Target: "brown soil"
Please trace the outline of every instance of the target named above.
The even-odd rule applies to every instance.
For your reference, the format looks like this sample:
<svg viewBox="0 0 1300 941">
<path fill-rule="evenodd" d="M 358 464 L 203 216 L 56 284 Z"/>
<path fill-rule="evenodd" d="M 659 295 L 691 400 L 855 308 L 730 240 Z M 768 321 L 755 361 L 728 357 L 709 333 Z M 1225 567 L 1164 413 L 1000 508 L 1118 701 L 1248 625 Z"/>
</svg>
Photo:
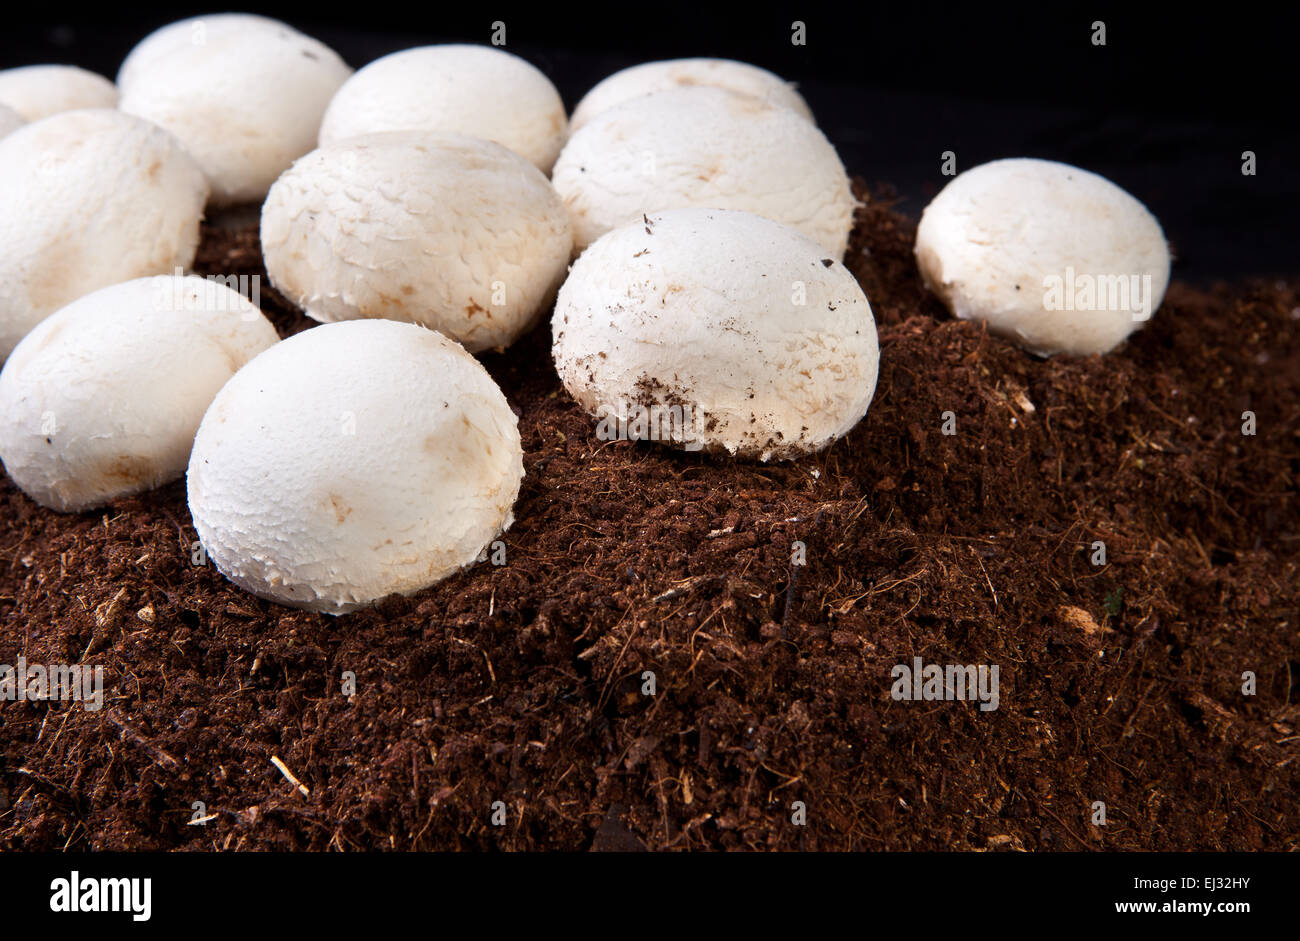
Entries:
<svg viewBox="0 0 1300 941">
<path fill-rule="evenodd" d="M 194 566 L 183 482 L 95 513 L 67 517 L 44 511 L 0 481 L 0 663 L 99 662 L 108 683 L 105 706 L 0 703 L 0 848 L 465 849 L 1300 849 L 1300 572 L 1300 298 L 1295 285 L 1238 285 L 1201 292 L 1176 284 L 1149 328 L 1111 356 L 1041 361 L 946 314 L 922 289 L 909 251 L 914 227 L 879 194 L 860 218 L 847 262 L 864 284 L 880 325 L 883 372 L 870 414 L 848 438 L 818 456 L 772 467 L 596 439 L 593 423 L 562 392 L 549 361 L 547 326 L 486 364 L 520 413 L 527 474 L 503 567 L 483 563 L 422 594 L 337 619 L 266 604 L 233 588 L 210 566 Z M 890 698 L 890 668 L 918 656 L 928 663 L 999 664 L 1001 708 L 985 713 L 970 702 L 898 702 Z M 261 273 L 255 228 L 208 231 L 198 267 L 202 272 Z M 286 335 L 310 325 L 263 284 L 263 304 Z M 274 754 L 310 789 L 302 797 L 270 762 Z M 792 541 L 807 543 L 807 566 L 791 567 Z M 1090 564 L 1092 541 L 1106 542 L 1108 565 Z M 1258 434 L 1242 435 L 1242 411 L 1257 413 Z M 956 413 L 957 435 L 941 434 L 941 412 Z M 1093 801 L 1105 801 L 1107 825 L 1091 825 Z M 791 824 L 793 801 L 805 802 L 807 826 Z M 356 696 L 341 694 L 342 672 L 356 673 Z M 1257 695 L 1242 695 L 1243 671 L 1257 674 Z M 641 695 L 645 670 L 655 672 L 657 695 Z M 199 800 L 214 819 L 189 826 Z M 494 801 L 504 802 L 506 825 L 491 824 Z"/>
</svg>

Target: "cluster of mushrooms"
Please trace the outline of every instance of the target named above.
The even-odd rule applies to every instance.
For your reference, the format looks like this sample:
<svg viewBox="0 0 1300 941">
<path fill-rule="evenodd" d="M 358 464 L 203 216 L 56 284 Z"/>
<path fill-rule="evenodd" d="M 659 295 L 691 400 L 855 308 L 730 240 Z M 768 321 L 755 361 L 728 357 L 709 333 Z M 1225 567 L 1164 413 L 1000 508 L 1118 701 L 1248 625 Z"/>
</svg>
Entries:
<svg viewBox="0 0 1300 941">
<path fill-rule="evenodd" d="M 570 395 L 592 415 L 628 416 L 661 405 L 690 416 L 663 435 L 664 444 L 761 460 L 788 459 L 824 448 L 864 417 L 875 391 L 879 351 L 871 305 L 843 262 L 856 203 L 842 162 L 794 87 L 756 66 L 708 58 L 646 63 L 605 78 L 570 115 L 543 72 L 495 46 L 448 45 L 406 49 L 353 72 L 333 50 L 274 19 L 232 14 L 176 22 L 145 38 L 124 61 L 115 83 L 71 66 L 35 66 L 0 73 L 0 457 L 15 484 L 43 506 L 74 513 L 187 476 L 188 505 L 202 546 L 221 572 L 244 590 L 277 602 L 335 614 L 428 586 L 474 561 L 510 524 L 524 471 L 516 413 L 473 353 L 506 348 L 552 310 L 553 363 Z M 1103 178 L 1063 164 L 1017 158 L 984 165 L 956 177 L 925 211 L 915 250 L 923 278 L 958 317 L 978 319 L 1038 354 L 1106 352 L 1140 323 L 1125 310 L 1047 310 L 1043 277 L 1064 269 L 1149 275 L 1162 297 L 1170 260 L 1159 224 L 1139 202 Z M 259 309 L 225 282 L 184 274 L 193 263 L 204 213 L 260 202 L 263 258 L 273 285 L 322 325 L 283 341 Z"/>
</svg>

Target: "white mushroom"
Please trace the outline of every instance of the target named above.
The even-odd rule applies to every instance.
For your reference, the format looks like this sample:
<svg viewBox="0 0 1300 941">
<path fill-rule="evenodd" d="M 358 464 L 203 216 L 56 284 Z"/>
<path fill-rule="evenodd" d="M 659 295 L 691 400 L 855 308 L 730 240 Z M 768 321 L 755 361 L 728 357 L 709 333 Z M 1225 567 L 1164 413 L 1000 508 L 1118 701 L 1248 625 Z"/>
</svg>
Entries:
<svg viewBox="0 0 1300 941">
<path fill-rule="evenodd" d="M 652 93 L 624 102 L 592 118 L 572 136 L 554 167 L 553 182 L 573 214 L 576 247 L 581 249 L 609 230 L 633 222 L 646 213 L 685 207 L 729 208 L 753 212 L 795 227 L 820 243 L 836 261 L 844 256 L 856 203 L 844 168 L 835 150 L 820 130 L 793 110 L 723 89 L 699 86 Z"/>
<path fill-rule="evenodd" d="M 0 105 L 0 139 L 21 127 L 26 123 L 22 117 L 16 112 L 4 105 Z"/>
<path fill-rule="evenodd" d="M 45 316 L 97 288 L 148 275 L 171 273 L 192 263 L 196 251 L 207 185 L 200 169 L 169 133 L 147 122 L 111 109 L 67 111 L 28 125 L 0 140 L 0 289 L 0 358 L 6 357 L 22 337 Z"/>
<path fill-rule="evenodd" d="M 548 174 L 566 138 L 566 115 L 560 95 L 548 78 L 529 62 L 502 50 L 485 46 L 452 44 L 414 48 L 390 54 L 360 69 L 338 92 L 330 104 L 320 128 L 320 143 L 326 144 L 370 133 L 405 130 L 428 130 L 456 133 L 492 140 L 520 154 Z"/>
<path fill-rule="evenodd" d="M 773 105 L 791 109 L 811 121 L 814 117 L 807 104 L 793 86 L 771 72 L 753 65 L 732 60 L 711 58 L 687 58 L 644 63 L 617 72 L 601 81 L 587 93 L 575 108 L 570 119 L 570 134 L 596 115 L 637 96 L 684 86 L 705 86 L 718 87 L 759 98 Z"/>
<path fill-rule="evenodd" d="M 267 270 L 275 286 L 321 322 L 377 317 L 418 323 L 439 330 L 474 351 L 507 346 L 531 326 L 552 300 L 565 275 L 573 243 L 568 213 L 544 175 L 521 156 L 487 140 L 429 132 L 391 132 L 354 138 L 320 148 L 300 160 L 274 184 L 263 209 L 261 239 Z"/>
<path fill-rule="evenodd" d="M 330 48 L 278 21 L 255 15 L 225 14 L 185 20 L 164 27 L 141 42 L 125 60 L 118 75 L 122 110 L 148 119 L 174 133 L 203 168 L 211 181 L 213 205 L 228 205 L 262 200 L 272 182 L 297 158 L 314 148 L 322 116 L 331 97 L 352 71 Z"/>
<path fill-rule="evenodd" d="M 14 110 L 26 121 L 33 122 L 63 111 L 91 108 L 115 108 L 119 99 L 117 89 L 111 81 L 96 73 L 72 66 L 62 65 L 34 65 L 0 71 L 0 103 Z"/>
<path fill-rule="evenodd" d="M 220 571 L 241 588 L 280 603 L 338 615 L 393 593 L 411 594 L 470 564 L 513 520 L 512 510 L 524 471 L 516 417 L 490 375 L 457 344 L 422 326 L 370 319 L 313 328 L 276 345 L 242 369 L 218 394 L 199 428 L 188 472 L 189 507 L 202 544 Z"/>
<path fill-rule="evenodd" d="M 915 254 L 925 283 L 958 318 L 985 321 L 990 330 L 1039 355 L 1104 353 L 1114 348 L 1151 316 L 1161 302 L 1169 279 L 1170 255 L 1159 223 L 1139 201 L 1106 179 L 1077 167 L 1036 159 L 1006 159 L 978 166 L 955 177 L 925 209 L 917 232 Z"/>
<path fill-rule="evenodd" d="M 185 472 L 196 430 L 214 395 L 244 363 L 279 340 L 275 329 L 252 303 L 223 284 L 196 277 L 155 276 L 106 287 L 77 300 L 46 318 L 16 347 L 0 374 L 0 457 L 13 481 L 39 504 L 61 511 L 82 510 L 180 478 Z"/>
<path fill-rule="evenodd" d="M 579 404 L 600 419 L 599 436 L 657 439 L 687 449 L 722 450 L 745 457 L 786 459 L 823 448 L 849 431 L 866 413 L 876 386 L 879 353 L 874 319 L 867 299 L 851 274 L 815 242 L 791 228 L 752 214 L 726 210 L 687 209 L 664 212 L 602 236 L 577 260 L 559 295 L 553 317 L 553 357 L 563 384 Z"/>
</svg>

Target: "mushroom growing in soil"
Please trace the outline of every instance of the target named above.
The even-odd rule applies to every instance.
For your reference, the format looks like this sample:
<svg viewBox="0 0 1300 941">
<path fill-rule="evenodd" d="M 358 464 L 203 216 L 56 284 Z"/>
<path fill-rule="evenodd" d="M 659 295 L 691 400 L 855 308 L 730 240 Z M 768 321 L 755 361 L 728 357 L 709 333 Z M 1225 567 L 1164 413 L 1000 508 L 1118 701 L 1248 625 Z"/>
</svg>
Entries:
<svg viewBox="0 0 1300 941">
<path fill-rule="evenodd" d="M 271 348 L 247 365 L 216 396 L 199 429 L 188 470 L 188 503 L 201 543 L 220 571 L 241 588 L 275 602 L 338 615 L 394 593 L 409 594 L 431 585 L 472 562 L 510 524 L 524 471 L 517 419 L 499 388 L 479 363 L 459 345 L 424 327 L 385 320 L 367 320 L 325 325 L 305 331 Z"/>
<path fill-rule="evenodd" d="M 221 206 L 260 201 L 278 175 L 315 146 L 321 119 L 328 102 L 352 71 L 332 49 L 276 20 L 248 14 L 223 14 L 190 19 L 171 24 L 146 37 L 125 59 L 118 76 L 122 111 L 148 119 L 173 133 L 200 164 L 211 182 L 213 205 Z"/>
<path fill-rule="evenodd" d="M 521 155 L 548 174 L 567 137 L 567 121 L 561 96 L 545 74 L 526 61 L 502 50 L 485 46 L 452 44 L 413 48 L 394 53 L 368 64 L 347 81 L 330 103 L 320 129 L 320 144 L 327 144 L 362 135 L 384 131 L 426 130 L 456 133 L 494 141 Z"/>
<path fill-rule="evenodd" d="M 1033 353 L 1083 355 L 1108 352 L 1139 328 L 1160 305 L 1169 280 L 1170 254 L 1159 223 L 1141 202 L 1105 178 L 1063 163 L 1023 158 L 994 161 L 971 169 L 954 178 L 925 209 L 917 231 L 915 253 L 924 282 L 958 318 L 987 322 L 989 331 L 1008 338 Z"/>
<path fill-rule="evenodd" d="M 0 71 L 0 104 L 13 109 L 26 121 L 33 122 L 63 111 L 92 108 L 115 108 L 118 102 L 118 91 L 113 83 L 101 75 L 77 67 L 64 65 L 34 65 Z"/>
<path fill-rule="evenodd" d="M 567 390 L 583 408 L 601 420 L 600 436 L 648 437 L 693 450 L 723 451 L 746 458 L 787 459 L 821 449 L 848 432 L 866 413 L 876 386 L 879 353 L 873 313 L 858 281 L 817 243 L 788 226 L 745 212 L 704 209 L 666 211 L 602 236 L 579 257 L 559 294 L 552 322 L 554 363 Z"/>
<path fill-rule="evenodd" d="M 645 213 L 688 207 L 726 208 L 753 212 L 792 226 L 817 241 L 837 261 L 843 257 L 856 204 L 843 163 L 823 133 L 797 111 L 723 89 L 702 86 L 678 88 L 637 97 L 596 115 L 572 135 L 556 163 L 552 180 L 573 215 L 576 247 L 581 250 L 604 233 L 637 220 Z"/>
<path fill-rule="evenodd" d="M 377 317 L 419 323 L 439 330 L 472 351 L 506 347 L 531 326 L 553 299 L 571 256 L 572 236 L 568 212 L 543 174 L 520 155 L 489 141 L 452 134 L 425 132 L 390 132 L 348 139 L 319 148 L 299 161 L 274 184 L 262 212 L 261 241 L 267 269 L 274 286 L 321 322 Z"/>
<path fill-rule="evenodd" d="M 47 315 L 97 288 L 148 275 L 171 273 L 190 264 L 194 259 L 208 186 L 200 169 L 171 134 L 147 122 L 111 109 L 67 111 L 28 125 L 0 140 L 0 289 L 0 358 L 7 356 L 22 337 Z"/>
<path fill-rule="evenodd" d="M 704 86 L 717 87 L 758 98 L 772 105 L 789 108 L 811 121 L 814 116 L 805 101 L 792 85 L 771 72 L 753 65 L 732 60 L 712 58 L 686 58 L 645 63 L 616 72 L 594 86 L 577 105 L 570 119 L 570 133 L 574 132 L 594 116 L 635 97 L 682 86 Z"/>
<path fill-rule="evenodd" d="M 4 105 L 0 105 L 0 139 L 21 127 L 26 123 L 22 117 L 16 112 Z"/>
<path fill-rule="evenodd" d="M 99 506 L 121 496 L 150 489 L 183 476 L 200 419 L 218 390 L 244 363 L 279 340 L 275 329 L 253 304 L 225 285 L 197 277 L 159 276 L 128 281 L 90 293 L 44 319 L 15 349 L 0 372 L 0 456 L 12 480 L 35 501 L 59 511 L 74 511 Z"/>
</svg>

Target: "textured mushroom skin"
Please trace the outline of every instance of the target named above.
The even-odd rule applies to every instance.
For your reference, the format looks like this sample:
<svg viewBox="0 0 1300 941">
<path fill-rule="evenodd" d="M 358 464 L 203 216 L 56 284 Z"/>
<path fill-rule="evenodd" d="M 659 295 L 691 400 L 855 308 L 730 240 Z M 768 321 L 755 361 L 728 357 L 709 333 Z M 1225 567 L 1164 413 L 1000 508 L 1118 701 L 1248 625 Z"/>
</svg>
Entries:
<svg viewBox="0 0 1300 941">
<path fill-rule="evenodd" d="M 1037 355 L 1105 353 L 1114 348 L 1143 323 L 1128 310 L 1047 310 L 1045 278 L 1065 278 L 1068 268 L 1086 276 L 1150 276 L 1152 313 L 1159 305 L 1169 281 L 1170 255 L 1159 223 L 1137 199 L 1103 177 L 1069 165 L 1048 161 L 1018 158 L 992 162 L 970 169 L 952 180 L 924 210 L 917 234 L 915 253 L 924 282 L 958 318 L 986 321 L 991 332 L 1007 337 Z"/>
<path fill-rule="evenodd" d="M 14 482 L 35 501 L 59 511 L 76 511 L 105 504 L 117 497 L 148 490 L 184 475 L 195 433 L 205 410 L 222 385 L 247 361 L 279 340 L 275 329 L 254 305 L 224 285 L 194 277 L 157 276 L 114 285 L 80 298 L 42 321 L 15 349 L 0 373 L 0 456 Z"/>
<path fill-rule="evenodd" d="M 0 140 L 0 289 L 0 357 L 7 356 L 20 339 L 44 317 L 77 298 L 108 285 L 148 275 L 170 274 L 193 263 L 208 186 L 200 169 L 169 133 L 140 119 L 107 108 L 64 112 L 28 125 Z"/>
<path fill-rule="evenodd" d="M 0 71 L 0 104 L 12 109 L 28 122 L 33 122 L 63 111 L 96 108 L 115 108 L 118 102 L 118 92 L 113 83 L 103 76 L 77 67 L 62 65 L 34 65 Z"/>
<path fill-rule="evenodd" d="M 617 72 L 603 80 L 591 89 L 576 106 L 570 120 L 570 133 L 574 132 L 594 116 L 635 97 L 677 87 L 702 86 L 717 87 L 759 98 L 775 106 L 789 108 L 812 122 L 813 116 L 806 102 L 793 86 L 771 72 L 750 64 L 731 60 L 711 58 L 687 58 L 644 63 Z"/>
<path fill-rule="evenodd" d="M 483 368 L 457 344 L 421 326 L 374 319 L 312 328 L 271 348 L 245 367 L 219 393 L 200 425 L 188 471 L 188 503 L 201 542 L 219 570 L 241 588 L 275 602 L 339 615 L 393 593 L 409 594 L 429 586 L 469 564 L 513 521 L 512 510 L 524 471 L 517 421 L 503 394 Z"/>
<path fill-rule="evenodd" d="M 553 358 L 566 389 L 587 412 L 635 415 L 635 408 L 691 406 L 690 433 L 665 443 L 680 446 L 691 444 L 748 458 L 786 459 L 823 448 L 848 432 L 865 414 L 875 391 L 879 353 L 876 329 L 869 303 L 853 276 L 813 241 L 790 228 L 747 212 L 692 209 L 666 212 L 602 236 L 578 259 L 560 292 L 553 317 Z M 795 302 L 801 289 L 805 303 Z"/>
<path fill-rule="evenodd" d="M 368 134 L 392 131 L 439 131 L 493 140 L 522 156 L 548 174 L 567 137 L 567 122 L 562 99 L 550 80 L 532 64 L 503 50 L 485 46 L 452 44 L 414 48 L 393 53 L 365 66 L 340 89 L 330 104 L 319 129 L 321 145 Z"/>
<path fill-rule="evenodd" d="M 395 132 L 350 139 L 322 147 L 297 162 L 273 187 L 262 212 L 261 240 L 268 271 L 274 285 L 321 322 L 378 317 L 418 323 L 439 330 L 474 351 L 507 346 L 532 325 L 549 304 L 565 274 L 573 245 L 568 213 L 544 175 L 520 156 L 492 142 L 456 135 L 425 132 Z"/>
<path fill-rule="evenodd" d="M 176 135 L 202 167 L 210 181 L 214 206 L 260 201 L 276 178 L 297 158 L 314 148 L 321 119 L 331 98 L 353 71 L 331 48 L 275 20 L 253 15 L 228 14 L 200 17 L 171 24 L 143 40 L 127 58 L 119 73 L 120 109 L 152 121 Z"/>
<path fill-rule="evenodd" d="M 581 250 L 607 231 L 634 222 L 644 213 L 691 207 L 735 209 L 756 213 L 789 225 L 817 241 L 837 261 L 843 258 L 856 204 L 844 166 L 830 142 L 811 122 L 790 109 L 722 89 L 699 86 L 658 92 L 632 99 L 593 117 L 571 137 L 555 166 L 552 181 L 572 213 L 576 246 Z"/>
</svg>

